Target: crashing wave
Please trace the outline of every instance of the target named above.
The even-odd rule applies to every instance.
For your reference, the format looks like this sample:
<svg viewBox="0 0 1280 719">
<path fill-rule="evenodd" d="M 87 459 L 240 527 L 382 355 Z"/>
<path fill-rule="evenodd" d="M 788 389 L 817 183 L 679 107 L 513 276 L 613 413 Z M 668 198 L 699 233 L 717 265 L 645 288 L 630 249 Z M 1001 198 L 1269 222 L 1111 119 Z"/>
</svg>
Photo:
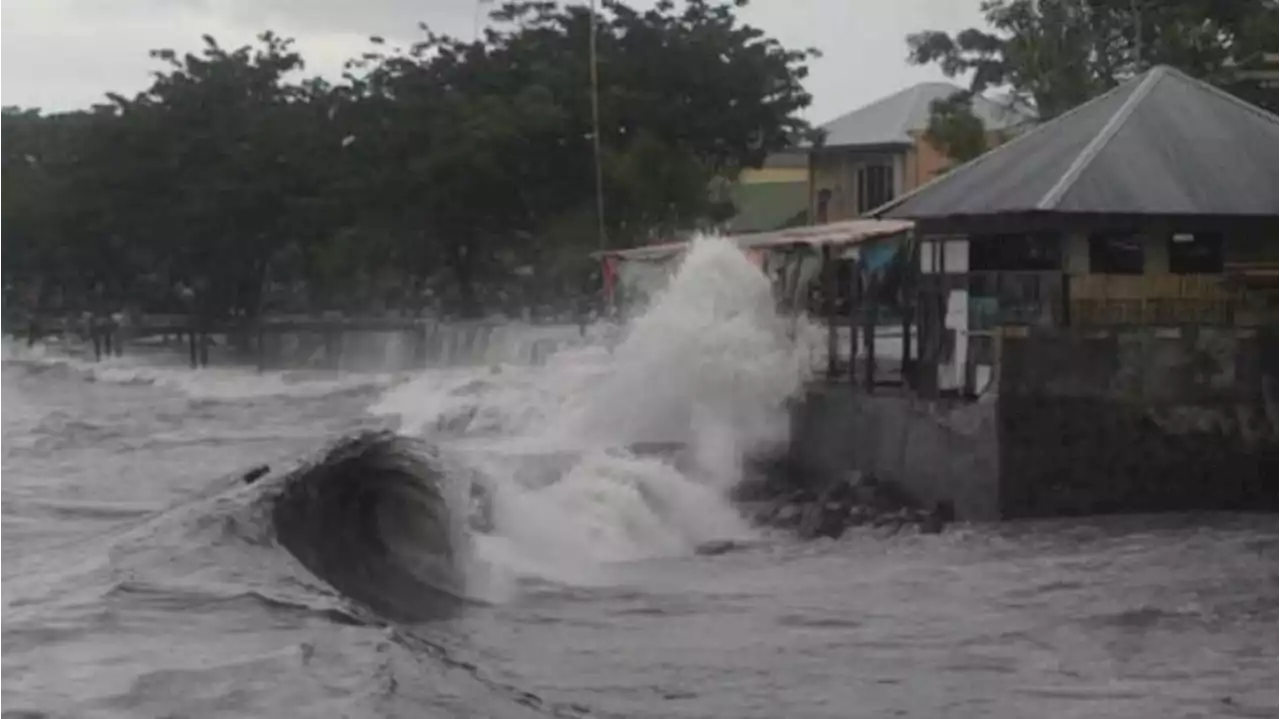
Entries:
<svg viewBox="0 0 1280 719">
<path fill-rule="evenodd" d="M 464 575 L 468 544 L 466 530 L 451 507 L 450 488 L 443 462 L 429 445 L 387 432 L 367 432 L 338 441 L 315 462 L 309 462 L 275 479 L 260 470 L 252 470 L 245 480 L 269 486 L 272 522 L 278 542 L 309 571 L 347 597 L 392 620 L 415 622 L 439 617 L 466 600 Z"/>
</svg>

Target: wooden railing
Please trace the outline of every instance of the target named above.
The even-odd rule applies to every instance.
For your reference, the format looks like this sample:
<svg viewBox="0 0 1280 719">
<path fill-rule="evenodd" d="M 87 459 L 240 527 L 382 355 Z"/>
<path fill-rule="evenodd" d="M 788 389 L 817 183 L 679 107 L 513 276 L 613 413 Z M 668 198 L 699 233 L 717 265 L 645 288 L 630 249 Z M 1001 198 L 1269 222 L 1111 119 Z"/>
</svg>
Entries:
<svg viewBox="0 0 1280 719">
<path fill-rule="evenodd" d="M 969 310 L 968 327 L 973 331 L 982 331 L 1009 324 L 1055 326 L 1065 322 L 1063 310 L 1063 273 L 1056 271 L 975 271 L 969 273 Z"/>
<path fill-rule="evenodd" d="M 1166 275 L 1124 276 L 1094 275 L 1070 277 L 1070 324 L 1087 326 L 1160 325 L 1256 325 L 1266 317 L 1242 288 L 1230 286 L 1222 275 Z"/>
<path fill-rule="evenodd" d="M 1099 275 L 1069 276 L 1059 272 L 1017 271 L 973 271 L 968 274 L 970 331 L 981 332 L 1005 325 L 1040 326 L 1129 326 L 1214 325 L 1255 326 L 1263 323 L 1275 311 L 1266 307 L 1260 295 L 1228 282 L 1224 275 L 1155 275 L 1133 276 Z"/>
</svg>

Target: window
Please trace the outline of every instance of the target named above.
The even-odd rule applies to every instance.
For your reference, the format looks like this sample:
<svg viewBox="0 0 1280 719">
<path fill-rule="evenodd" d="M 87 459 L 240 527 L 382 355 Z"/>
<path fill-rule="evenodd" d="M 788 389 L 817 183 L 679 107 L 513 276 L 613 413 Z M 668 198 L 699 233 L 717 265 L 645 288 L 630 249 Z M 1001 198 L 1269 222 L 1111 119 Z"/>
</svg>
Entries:
<svg viewBox="0 0 1280 719">
<path fill-rule="evenodd" d="M 1099 233 L 1089 236 L 1089 250 L 1090 272 L 1094 274 L 1139 275 L 1144 274 L 1145 258 L 1142 236 L 1134 233 Z"/>
<path fill-rule="evenodd" d="M 1058 235 L 1049 233 L 1025 234 L 975 235 L 970 237 L 969 248 L 969 266 L 971 271 L 1053 271 L 1061 269 L 1061 241 Z"/>
<path fill-rule="evenodd" d="M 1224 249 L 1222 235 L 1215 233 L 1174 233 L 1169 237 L 1168 248 L 1169 272 L 1173 274 L 1220 274 L 1224 269 Z"/>
<path fill-rule="evenodd" d="M 891 165 L 885 164 L 863 165 L 857 168 L 857 213 L 861 215 L 892 200 L 894 196 L 893 170 Z"/>
</svg>

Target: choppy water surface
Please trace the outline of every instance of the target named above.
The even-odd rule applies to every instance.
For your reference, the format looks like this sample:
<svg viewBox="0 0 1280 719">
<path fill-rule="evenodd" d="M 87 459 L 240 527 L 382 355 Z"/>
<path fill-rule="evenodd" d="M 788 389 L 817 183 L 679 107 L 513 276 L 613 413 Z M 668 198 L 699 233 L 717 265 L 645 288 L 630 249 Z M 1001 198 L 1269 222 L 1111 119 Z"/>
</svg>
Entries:
<svg viewBox="0 0 1280 719">
<path fill-rule="evenodd" d="M 804 380 L 804 354 L 788 344 L 748 263 L 709 243 L 612 353 L 590 346 L 561 352 L 546 366 L 433 371 L 408 376 L 256 374 L 250 371 L 164 369 L 135 356 L 98 366 L 7 346 L 3 374 L 3 709 L 72 717 L 250 716 L 453 717 L 1258 717 L 1276 715 L 1277 535 L 1275 516 L 1165 516 L 959 528 L 937 537 L 861 533 L 810 544 L 754 535 L 724 500 L 742 449 L 778 440 L 780 402 Z M 477 537 L 465 568 L 472 604 L 412 627 L 365 611 L 304 568 L 277 540 L 271 522 L 236 475 L 257 463 L 283 468 L 355 429 L 389 426 L 432 441 L 494 497 L 493 533 Z M 627 443 L 677 438 L 695 445 L 695 465 L 682 469 L 624 451 Z M 694 556 L 697 543 L 727 536 L 760 540 L 742 551 L 714 557 Z"/>
</svg>

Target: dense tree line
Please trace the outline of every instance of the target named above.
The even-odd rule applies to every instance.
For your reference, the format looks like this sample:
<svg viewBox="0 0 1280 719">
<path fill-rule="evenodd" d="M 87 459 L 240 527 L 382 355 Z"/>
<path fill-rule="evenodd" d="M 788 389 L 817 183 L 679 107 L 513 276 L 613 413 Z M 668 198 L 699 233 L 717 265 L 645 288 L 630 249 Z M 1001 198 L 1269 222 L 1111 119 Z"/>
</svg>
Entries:
<svg viewBox="0 0 1280 719">
<path fill-rule="evenodd" d="M 929 134 L 944 151 L 960 160 L 972 159 L 986 148 L 981 124 L 969 111 L 969 97 L 989 89 L 1007 90 L 1010 101 L 1032 110 L 1041 121 L 1049 120 L 1157 64 L 1170 65 L 1275 112 L 1277 92 L 1250 76 L 1253 71 L 1275 69 L 1274 54 L 1277 50 L 1277 3 L 1273 0 L 983 0 L 982 9 L 988 28 L 970 28 L 952 35 L 939 31 L 924 31 L 908 36 L 909 60 L 916 64 L 937 64 L 947 76 L 968 78 L 968 91 L 935 104 Z"/>
<path fill-rule="evenodd" d="M 802 85 L 808 51 L 792 51 L 735 17 L 744 1 L 691 0 L 639 12 L 619 2 L 604 2 L 596 21 L 604 233 L 598 221 L 588 49 L 592 23 L 587 7 L 545 2 L 508 2 L 494 9 L 491 26 L 473 42 L 435 34 L 423 25 L 421 41 L 400 48 L 377 36 L 336 82 L 304 77 L 304 62 L 290 40 L 265 32 L 253 46 L 229 50 L 207 35 L 200 54 L 151 51 L 160 68 L 149 88 L 132 98 L 113 94 L 92 110 L 56 115 L 9 107 L 3 113 L 3 229 L 6 306 L 103 310 L 129 306 L 155 311 L 197 311 L 211 317 L 248 316 L 289 306 L 337 310 L 388 304 L 465 315 L 570 297 L 587 289 L 590 250 L 725 220 L 734 209 L 710 189 L 809 131 L 797 113 L 811 102 Z"/>
</svg>

